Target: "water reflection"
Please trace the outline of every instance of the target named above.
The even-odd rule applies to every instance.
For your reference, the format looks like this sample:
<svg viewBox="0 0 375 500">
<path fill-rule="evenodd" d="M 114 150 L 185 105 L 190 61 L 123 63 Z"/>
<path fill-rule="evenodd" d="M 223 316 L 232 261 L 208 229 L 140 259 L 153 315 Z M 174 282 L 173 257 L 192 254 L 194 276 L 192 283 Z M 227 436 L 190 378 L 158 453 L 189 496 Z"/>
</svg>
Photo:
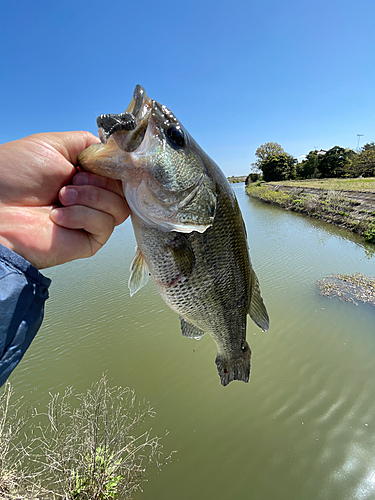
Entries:
<svg viewBox="0 0 375 500">
<path fill-rule="evenodd" d="M 328 274 L 360 272 L 375 277 L 374 245 L 367 245 L 347 231 L 247 198 L 242 184 L 235 188 L 247 227 L 251 256 L 271 319 L 271 330 L 264 334 L 249 320 L 248 339 L 253 351 L 251 380 L 249 384 L 234 382 L 225 388 L 220 385 L 214 361 L 216 353 L 212 339 L 206 335 L 200 342 L 181 337 L 178 317 L 165 306 L 151 282 L 131 299 L 127 290 L 128 270 L 134 252 L 135 242 L 129 221 L 117 229 L 112 240 L 95 258 L 65 265 L 45 272 L 53 281 L 44 324 L 25 359 L 12 378 L 15 389 L 34 405 L 46 394 L 71 384 L 83 391 L 106 370 L 112 383 L 134 388 L 139 397 L 151 401 L 157 413 L 152 427 L 158 436 L 170 431 L 164 442 L 166 450 L 178 449 L 178 455 L 160 474 L 152 472 L 144 493 L 135 498 L 169 500 L 199 498 L 221 498 L 262 500 L 371 499 L 375 496 L 374 473 L 375 467 L 375 408 L 375 346 L 374 309 L 362 305 L 356 306 L 320 296 L 314 283 Z"/>
</svg>

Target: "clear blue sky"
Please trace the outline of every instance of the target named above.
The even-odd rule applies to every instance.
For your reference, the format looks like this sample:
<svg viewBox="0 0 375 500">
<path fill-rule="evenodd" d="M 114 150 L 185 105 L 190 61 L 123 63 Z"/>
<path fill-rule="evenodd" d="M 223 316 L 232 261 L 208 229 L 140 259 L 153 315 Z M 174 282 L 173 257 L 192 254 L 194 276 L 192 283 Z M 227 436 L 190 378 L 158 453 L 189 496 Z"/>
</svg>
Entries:
<svg viewBox="0 0 375 500">
<path fill-rule="evenodd" d="M 130 101 L 135 84 L 142 84 L 150 96 L 169 107 L 199 143 L 227 175 L 248 173 L 257 147 L 266 142 L 278 142 L 290 154 L 298 158 L 315 148 L 328 149 L 336 145 L 357 148 L 358 134 L 363 134 L 359 144 L 375 141 L 375 0 L 310 0 L 152 1 L 105 0 L 15 1 L 2 4 L 0 27 L 1 44 L 0 51 L 0 142 L 6 142 L 35 132 L 86 129 L 96 134 L 96 118 L 98 114 L 123 111 Z"/>
</svg>

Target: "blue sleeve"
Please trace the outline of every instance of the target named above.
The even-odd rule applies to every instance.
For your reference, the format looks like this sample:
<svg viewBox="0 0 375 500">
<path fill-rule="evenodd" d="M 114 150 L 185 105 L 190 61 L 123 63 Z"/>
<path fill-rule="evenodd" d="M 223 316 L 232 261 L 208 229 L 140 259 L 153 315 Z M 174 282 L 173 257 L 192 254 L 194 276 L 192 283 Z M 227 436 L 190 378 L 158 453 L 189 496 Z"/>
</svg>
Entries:
<svg viewBox="0 0 375 500">
<path fill-rule="evenodd" d="M 22 358 L 35 336 L 42 322 L 44 314 L 44 304 L 48 296 L 48 290 L 51 280 L 45 277 L 27 261 L 20 256 L 0 244 L 0 386 L 3 385 Z"/>
</svg>

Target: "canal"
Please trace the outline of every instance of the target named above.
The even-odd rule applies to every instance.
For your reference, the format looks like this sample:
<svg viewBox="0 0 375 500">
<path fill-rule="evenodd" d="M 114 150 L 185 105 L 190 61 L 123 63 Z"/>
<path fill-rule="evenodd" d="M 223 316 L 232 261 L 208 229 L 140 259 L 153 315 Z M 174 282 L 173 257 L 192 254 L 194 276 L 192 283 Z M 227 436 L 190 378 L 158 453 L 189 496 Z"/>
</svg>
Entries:
<svg viewBox="0 0 375 500">
<path fill-rule="evenodd" d="M 176 450 L 172 462 L 159 471 L 152 470 L 142 492 L 135 499 L 154 500 L 228 499 L 275 500 L 369 500 L 375 497 L 375 310 L 366 304 L 355 305 L 319 295 L 315 282 L 332 273 L 362 273 L 375 277 L 375 247 L 350 232 L 250 198 L 245 193 L 243 183 L 234 186 L 247 227 L 251 258 L 271 320 L 270 330 L 264 333 L 249 319 L 247 337 L 253 353 L 250 383 L 233 382 L 226 387 L 221 386 L 215 364 L 216 346 L 208 334 L 198 341 L 181 337 L 178 317 L 162 301 L 151 282 L 130 299 L 127 287 L 130 263 L 134 254 L 135 242 L 130 221 L 117 228 L 109 243 L 94 258 L 73 262 L 43 272 L 53 280 L 42 328 L 11 380 L 17 395 L 22 396 L 33 406 L 41 404 L 50 392 L 62 392 L 68 384 L 83 392 L 106 371 L 111 385 L 130 386 L 140 399 L 150 401 L 157 415 L 150 423 L 154 434 L 162 436 L 165 453 Z"/>
</svg>

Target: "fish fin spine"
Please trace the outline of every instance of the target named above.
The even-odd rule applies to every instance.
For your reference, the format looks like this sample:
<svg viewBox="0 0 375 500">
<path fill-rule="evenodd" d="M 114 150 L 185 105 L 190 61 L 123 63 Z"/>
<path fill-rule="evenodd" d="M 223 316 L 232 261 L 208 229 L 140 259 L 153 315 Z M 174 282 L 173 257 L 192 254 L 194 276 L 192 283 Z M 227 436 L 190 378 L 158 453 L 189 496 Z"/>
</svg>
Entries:
<svg viewBox="0 0 375 500">
<path fill-rule="evenodd" d="M 145 286 L 149 279 L 149 271 L 148 266 L 143 255 L 137 247 L 136 253 L 130 266 L 130 275 L 128 283 L 128 287 L 130 292 L 130 296 L 132 296 L 139 290 L 144 286 Z"/>
<path fill-rule="evenodd" d="M 189 338 L 193 338 L 197 340 L 200 340 L 205 333 L 205 332 L 190 323 L 180 316 L 180 320 L 181 326 L 182 335 Z"/>
</svg>

